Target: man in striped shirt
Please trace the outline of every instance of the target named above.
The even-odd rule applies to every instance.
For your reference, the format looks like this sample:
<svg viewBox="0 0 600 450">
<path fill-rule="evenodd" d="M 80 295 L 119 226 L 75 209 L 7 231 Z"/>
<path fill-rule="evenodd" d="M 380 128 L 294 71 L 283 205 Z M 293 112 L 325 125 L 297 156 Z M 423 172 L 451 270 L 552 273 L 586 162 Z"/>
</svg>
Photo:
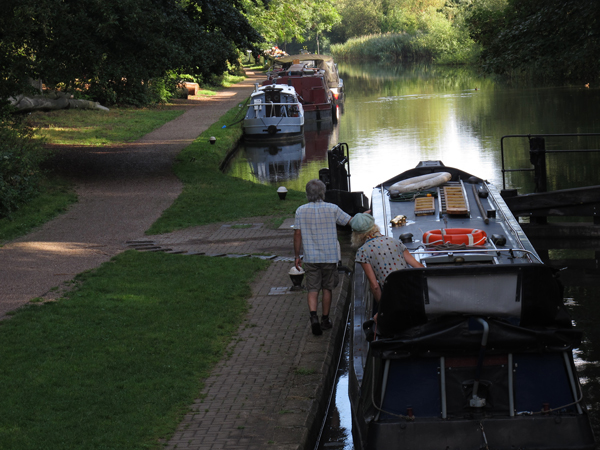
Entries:
<svg viewBox="0 0 600 450">
<path fill-rule="evenodd" d="M 303 259 L 306 276 L 306 285 L 308 292 L 308 302 L 312 333 L 316 335 L 321 335 L 323 329 L 333 328 L 329 315 L 332 298 L 332 292 L 339 282 L 337 267 L 340 257 L 340 252 L 336 224 L 343 226 L 348 224 L 351 217 L 335 204 L 324 202 L 326 187 L 324 183 L 317 179 L 313 179 L 306 184 L 306 193 L 309 203 L 303 205 L 296 210 L 294 237 L 295 265 L 299 270 L 301 264 L 300 251 L 302 246 L 304 251 Z M 323 290 L 322 301 L 322 316 L 320 324 L 317 314 L 318 293 Z"/>
</svg>

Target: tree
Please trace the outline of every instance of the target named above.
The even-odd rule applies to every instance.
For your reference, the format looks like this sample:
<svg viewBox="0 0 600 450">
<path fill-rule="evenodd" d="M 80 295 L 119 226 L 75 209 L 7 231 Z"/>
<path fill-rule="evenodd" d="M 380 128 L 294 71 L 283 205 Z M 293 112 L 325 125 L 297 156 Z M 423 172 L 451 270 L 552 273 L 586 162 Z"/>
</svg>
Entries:
<svg viewBox="0 0 600 450">
<path fill-rule="evenodd" d="M 303 42 L 310 33 L 318 34 L 329 29 L 341 20 L 331 0 L 272 0 L 265 4 L 251 0 L 243 0 L 247 17 L 252 26 L 264 36 L 266 42 L 271 45 L 275 43 L 289 43 L 293 41 Z"/>
<path fill-rule="evenodd" d="M 596 81 L 600 76 L 600 2 L 593 0 L 509 0 L 505 13 L 506 21 L 496 34 L 489 37 L 489 43 L 482 54 L 484 66 L 487 70 L 501 74 L 526 73 L 537 79 L 550 82 L 584 82 Z"/>
<path fill-rule="evenodd" d="M 0 22 L 0 94 L 4 97 L 19 93 L 29 78 L 41 78 L 50 86 L 59 86 L 66 89 L 82 89 L 99 101 L 144 104 L 148 102 L 153 79 L 162 77 L 172 69 L 205 76 L 226 71 L 228 62 L 237 60 L 237 49 L 253 48 L 262 39 L 243 16 L 238 0 L 5 0 L 6 6 Z"/>
</svg>

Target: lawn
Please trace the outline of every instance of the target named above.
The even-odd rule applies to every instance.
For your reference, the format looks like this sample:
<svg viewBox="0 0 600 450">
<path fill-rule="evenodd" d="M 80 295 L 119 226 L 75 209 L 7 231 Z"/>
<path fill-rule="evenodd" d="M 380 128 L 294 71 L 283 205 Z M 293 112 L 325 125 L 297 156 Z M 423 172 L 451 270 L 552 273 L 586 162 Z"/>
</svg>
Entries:
<svg viewBox="0 0 600 450">
<path fill-rule="evenodd" d="M 41 449 L 157 449 L 163 447 L 158 441 L 169 437 L 202 389 L 202 381 L 224 354 L 227 346 L 247 311 L 248 282 L 269 264 L 257 258 L 231 259 L 127 251 L 95 270 L 78 276 L 75 280 L 79 286 L 68 298 L 43 304 L 32 304 L 17 311 L 10 320 L 0 321 L 0 383 L 3 387 L 0 399 L 0 449 L 20 450 Z"/>
</svg>

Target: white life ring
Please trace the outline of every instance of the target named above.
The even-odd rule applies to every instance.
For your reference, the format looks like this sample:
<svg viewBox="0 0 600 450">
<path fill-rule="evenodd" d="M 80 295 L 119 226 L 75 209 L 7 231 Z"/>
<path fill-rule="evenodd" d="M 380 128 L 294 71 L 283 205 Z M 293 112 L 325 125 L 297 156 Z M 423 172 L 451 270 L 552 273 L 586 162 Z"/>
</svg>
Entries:
<svg viewBox="0 0 600 450">
<path fill-rule="evenodd" d="M 390 194 L 396 194 L 423 190 L 439 186 L 451 180 L 452 176 L 449 172 L 439 172 L 419 176 L 400 181 L 394 184 L 389 189 Z"/>
</svg>

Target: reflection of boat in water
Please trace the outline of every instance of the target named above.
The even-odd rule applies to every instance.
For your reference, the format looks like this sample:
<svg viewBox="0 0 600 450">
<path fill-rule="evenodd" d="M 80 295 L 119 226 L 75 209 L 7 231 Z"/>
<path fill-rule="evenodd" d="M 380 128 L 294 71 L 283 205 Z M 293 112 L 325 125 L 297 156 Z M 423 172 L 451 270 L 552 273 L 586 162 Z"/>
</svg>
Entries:
<svg viewBox="0 0 600 450">
<path fill-rule="evenodd" d="M 248 138 L 287 138 L 300 135 L 303 131 L 304 121 L 304 109 L 298 98 L 294 87 L 281 84 L 273 84 L 271 85 L 258 87 L 251 95 L 247 112 L 242 124 L 244 135 Z"/>
<path fill-rule="evenodd" d="M 257 177 L 261 182 L 275 182 L 293 179 L 297 178 L 301 169 L 302 161 L 304 157 L 305 145 L 304 140 L 292 143 L 265 143 L 261 144 L 247 143 L 244 144 L 247 161 L 250 165 L 253 175 Z"/>
<path fill-rule="evenodd" d="M 383 234 L 404 242 L 410 253 L 426 267 L 395 271 L 386 278 L 378 308 L 377 325 L 371 319 L 375 306 L 362 266 L 355 264 L 352 313 L 349 391 L 352 407 L 356 447 L 381 450 L 396 449 L 594 449 L 594 440 L 574 362 L 573 352 L 580 344 L 581 334 L 574 329 L 563 301 L 563 292 L 555 270 L 541 263 L 535 250 L 494 186 L 461 170 L 444 166 L 440 161 L 427 161 L 375 187 L 371 199 L 372 213 Z M 406 184 L 429 183 L 427 191 L 403 193 Z M 440 173 L 448 174 L 439 180 L 414 177 Z"/>
</svg>

